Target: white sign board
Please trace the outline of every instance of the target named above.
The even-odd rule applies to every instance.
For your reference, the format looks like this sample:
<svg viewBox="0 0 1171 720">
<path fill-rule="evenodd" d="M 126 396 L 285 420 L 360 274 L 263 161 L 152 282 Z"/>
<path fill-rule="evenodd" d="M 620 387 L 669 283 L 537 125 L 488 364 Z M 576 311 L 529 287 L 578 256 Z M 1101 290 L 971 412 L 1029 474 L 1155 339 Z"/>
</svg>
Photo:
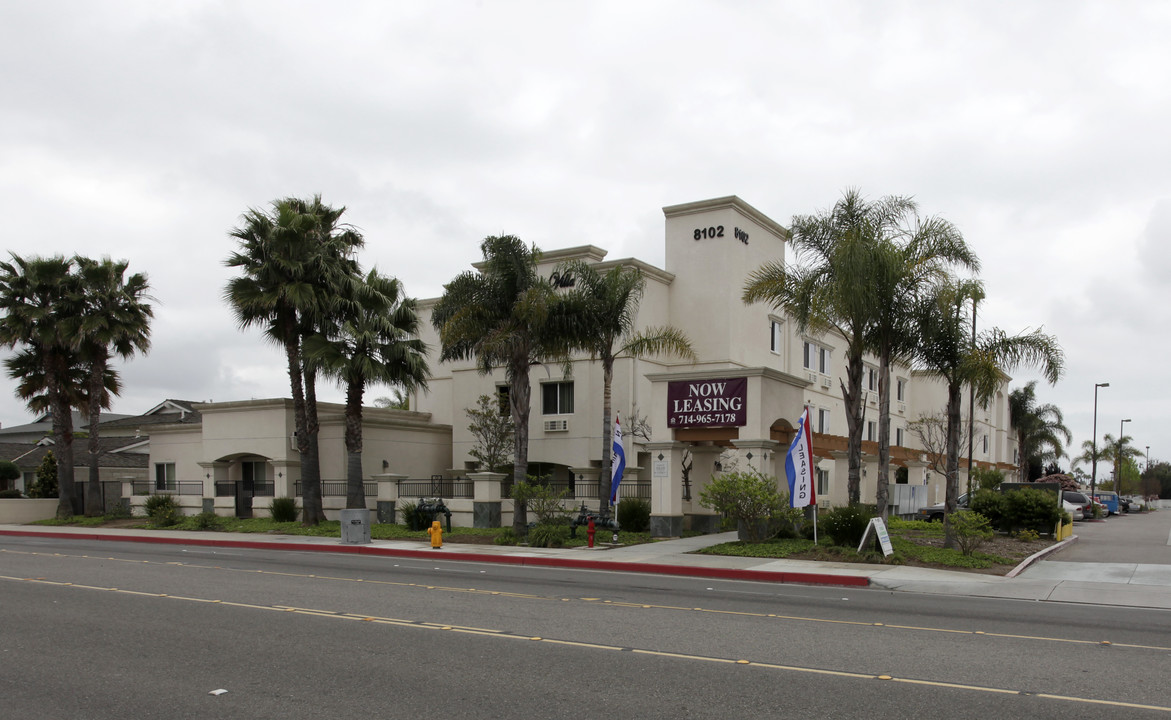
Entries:
<svg viewBox="0 0 1171 720">
<path fill-rule="evenodd" d="M 872 518 L 865 531 L 858 548 L 859 553 L 871 542 L 875 536 L 877 537 L 884 556 L 887 557 L 893 554 L 893 547 L 885 524 L 881 518 L 876 517 Z"/>
<path fill-rule="evenodd" d="M 656 477 L 665 478 L 669 476 L 668 461 L 653 461 L 652 477 Z"/>
</svg>

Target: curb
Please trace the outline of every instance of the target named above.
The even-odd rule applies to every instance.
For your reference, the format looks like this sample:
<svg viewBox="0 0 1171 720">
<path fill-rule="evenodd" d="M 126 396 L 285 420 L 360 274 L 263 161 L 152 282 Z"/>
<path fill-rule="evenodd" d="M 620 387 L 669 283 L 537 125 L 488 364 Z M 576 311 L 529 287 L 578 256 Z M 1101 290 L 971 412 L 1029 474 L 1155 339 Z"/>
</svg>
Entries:
<svg viewBox="0 0 1171 720">
<path fill-rule="evenodd" d="M 1036 553 L 1026 558 L 1008 573 L 1003 577 L 1010 578 L 1014 578 L 1033 564 L 1038 561 L 1078 541 L 1080 536 L 1073 535 L 1066 539 Z"/>
<path fill-rule="evenodd" d="M 730 580 L 851 587 L 869 587 L 870 577 L 816 573 L 764 571 L 726 568 L 685 567 L 667 564 L 543 557 L 525 557 L 479 553 L 452 553 L 436 551 L 372 547 L 364 545 L 325 545 L 308 543 L 223 540 L 115 535 L 87 532 L 72 533 L 0 530 L 0 536 L 31 537 L 199 546 L 204 547 L 225 547 L 266 550 L 287 550 L 451 561 L 478 562 L 533 567 L 555 567 L 571 569 L 653 574 Z"/>
</svg>

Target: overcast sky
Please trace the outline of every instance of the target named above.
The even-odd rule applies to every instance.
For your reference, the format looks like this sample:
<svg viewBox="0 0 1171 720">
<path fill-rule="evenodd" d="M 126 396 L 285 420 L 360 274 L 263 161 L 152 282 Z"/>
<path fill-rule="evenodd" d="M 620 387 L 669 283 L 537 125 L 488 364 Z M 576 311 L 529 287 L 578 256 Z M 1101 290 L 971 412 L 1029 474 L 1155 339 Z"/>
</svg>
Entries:
<svg viewBox="0 0 1171 720">
<path fill-rule="evenodd" d="M 281 196 L 323 193 L 368 239 L 362 262 L 403 279 L 412 296 L 431 297 L 478 256 L 482 237 L 507 231 L 548 250 L 587 243 L 663 266 L 663 206 L 735 194 L 779 222 L 830 207 L 849 186 L 871 197 L 902 193 L 956 224 L 982 259 L 988 294 L 979 322 L 1014 333 L 1040 327 L 1056 335 L 1067 353 L 1067 375 L 1056 387 L 1039 386 L 1039 400 L 1059 405 L 1078 445 L 1091 436 L 1094 382 L 1111 382 L 1099 395 L 1098 436 L 1131 417 L 1127 432 L 1156 459 L 1169 457 L 1171 382 L 1163 375 L 1171 349 L 1167 279 L 1171 269 L 1171 2 L 651 2 L 159 2 L 39 1 L 0 4 L 0 190 L 5 250 L 21 254 L 110 255 L 149 275 L 157 302 L 151 354 L 121 367 L 126 387 L 114 410 L 141 413 L 166 398 L 219 401 L 288 395 L 281 353 L 252 333 L 240 333 L 219 296 L 230 273 L 221 263 L 234 247 L 227 234 L 245 209 Z M 0 423 L 8 427 L 31 419 L 4 378 L 0 382 Z M 341 392 L 324 387 L 323 399 L 341 400 Z M 1013 388 L 1035 376 L 1018 371 Z"/>
</svg>

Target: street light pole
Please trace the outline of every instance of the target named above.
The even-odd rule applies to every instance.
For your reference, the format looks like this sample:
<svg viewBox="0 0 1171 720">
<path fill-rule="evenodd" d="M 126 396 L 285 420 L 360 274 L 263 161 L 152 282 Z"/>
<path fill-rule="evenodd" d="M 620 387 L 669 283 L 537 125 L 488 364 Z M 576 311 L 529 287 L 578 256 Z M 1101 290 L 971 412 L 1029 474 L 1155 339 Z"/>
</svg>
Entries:
<svg viewBox="0 0 1171 720">
<path fill-rule="evenodd" d="M 1097 401 L 1098 387 L 1109 387 L 1109 382 L 1104 383 L 1096 383 L 1094 393 L 1094 407 L 1093 424 L 1092 447 L 1091 495 L 1091 501 L 1095 492 L 1096 480 L 1096 468 L 1097 460 L 1096 437 Z"/>
<path fill-rule="evenodd" d="M 1123 457 L 1122 458 L 1123 436 L 1123 430 L 1124 424 L 1131 421 L 1131 419 L 1123 419 L 1120 423 L 1120 431 L 1118 441 L 1118 446 L 1116 458 L 1115 479 L 1115 484 L 1114 491 L 1121 496 L 1122 473 Z"/>
</svg>

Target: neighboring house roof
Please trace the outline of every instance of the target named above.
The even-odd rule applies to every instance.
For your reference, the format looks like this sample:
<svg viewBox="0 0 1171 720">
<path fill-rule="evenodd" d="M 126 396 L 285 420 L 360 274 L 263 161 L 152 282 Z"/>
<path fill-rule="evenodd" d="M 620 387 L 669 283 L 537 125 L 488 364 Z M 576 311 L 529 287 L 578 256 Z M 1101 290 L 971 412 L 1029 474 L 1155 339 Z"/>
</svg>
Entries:
<svg viewBox="0 0 1171 720">
<path fill-rule="evenodd" d="M 108 423 L 102 423 L 102 428 L 111 430 L 132 428 L 136 430 L 154 425 L 164 424 L 189 423 L 197 424 L 201 422 L 201 413 L 195 409 L 193 402 L 173 399 L 168 399 L 141 415 L 131 416 L 122 416 L 117 420 Z"/>
<path fill-rule="evenodd" d="M 100 438 L 100 444 L 102 451 L 99 461 L 99 467 L 126 468 L 145 468 L 149 466 L 149 455 L 140 452 L 126 451 L 139 443 L 132 438 Z M 22 443 L 0 442 L 0 458 L 12 460 L 23 470 L 35 470 L 42 462 L 46 452 L 53 450 L 52 446 L 30 443 Z M 82 440 L 74 443 L 74 467 L 89 467 L 88 441 Z"/>
<path fill-rule="evenodd" d="M 34 422 L 0 429 L 0 441 L 23 442 L 34 442 L 43 437 L 51 435 L 53 430 L 51 416 L 46 413 L 38 417 Z M 88 417 L 75 410 L 72 414 L 73 426 L 75 430 L 82 430 L 88 426 Z M 101 416 L 101 427 L 125 418 L 135 417 L 131 415 L 110 413 L 103 412 Z"/>
</svg>

